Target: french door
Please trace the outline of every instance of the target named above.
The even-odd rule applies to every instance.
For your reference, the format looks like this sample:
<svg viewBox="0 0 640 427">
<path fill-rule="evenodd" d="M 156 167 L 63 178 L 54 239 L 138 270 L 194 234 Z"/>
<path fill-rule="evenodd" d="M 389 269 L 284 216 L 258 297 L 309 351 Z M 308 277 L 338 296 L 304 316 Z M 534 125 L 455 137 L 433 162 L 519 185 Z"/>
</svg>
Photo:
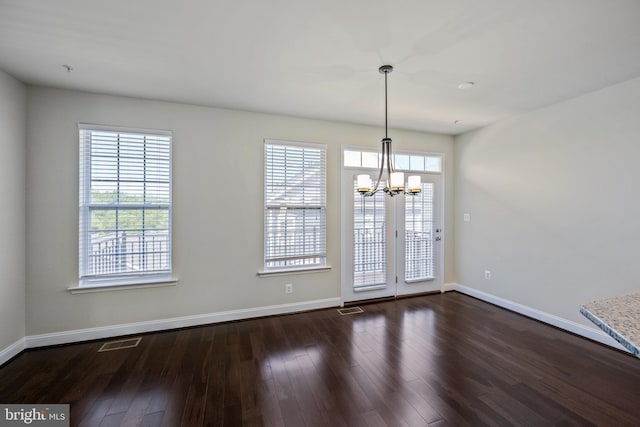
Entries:
<svg viewBox="0 0 640 427">
<path fill-rule="evenodd" d="M 442 239 L 443 235 L 440 211 L 441 201 L 440 176 L 421 175 L 421 192 L 415 195 L 406 195 L 395 201 L 397 214 L 395 218 L 397 234 L 396 243 L 396 257 L 395 268 L 397 277 L 396 290 L 396 295 L 406 295 L 440 290 L 443 283 L 441 269 Z"/>
<path fill-rule="evenodd" d="M 401 195 L 390 197 L 381 191 L 370 197 L 364 197 L 357 193 L 354 170 L 343 170 L 343 225 L 342 248 L 343 253 L 342 280 L 342 301 L 346 302 L 414 294 L 440 290 L 442 285 L 442 261 L 441 176 L 436 174 L 421 173 L 421 192 L 416 195 Z"/>
</svg>

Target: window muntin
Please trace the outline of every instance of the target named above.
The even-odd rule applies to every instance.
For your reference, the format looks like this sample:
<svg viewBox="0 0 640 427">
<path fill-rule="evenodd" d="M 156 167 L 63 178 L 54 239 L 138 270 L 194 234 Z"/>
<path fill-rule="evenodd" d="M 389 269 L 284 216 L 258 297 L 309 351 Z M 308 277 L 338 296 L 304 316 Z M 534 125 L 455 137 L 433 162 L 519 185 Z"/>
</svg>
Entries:
<svg viewBox="0 0 640 427">
<path fill-rule="evenodd" d="M 90 125 L 80 125 L 80 216 L 79 275 L 82 283 L 94 280 L 114 281 L 153 275 L 169 275 L 171 271 L 171 157 L 172 133 L 165 131 L 150 131 Z"/>
<path fill-rule="evenodd" d="M 326 262 L 326 149 L 325 145 L 271 140 L 265 140 L 265 217 L 264 266 L 265 270 L 283 270 L 325 266 Z"/>
</svg>

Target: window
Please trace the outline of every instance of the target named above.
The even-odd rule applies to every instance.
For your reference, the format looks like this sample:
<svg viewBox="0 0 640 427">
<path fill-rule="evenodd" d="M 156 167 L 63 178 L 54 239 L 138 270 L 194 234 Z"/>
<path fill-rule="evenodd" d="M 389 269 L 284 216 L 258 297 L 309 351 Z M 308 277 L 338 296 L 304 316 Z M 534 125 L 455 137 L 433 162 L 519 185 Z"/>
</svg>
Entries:
<svg viewBox="0 0 640 427">
<path fill-rule="evenodd" d="M 264 265 L 265 271 L 274 270 L 289 270 L 321 267 L 326 265 L 326 149 L 325 145 L 269 140 L 265 140 L 265 232 Z"/>
<path fill-rule="evenodd" d="M 438 154 L 401 154 L 395 153 L 393 159 L 394 168 L 399 171 L 421 172 L 438 173 L 442 173 L 442 155 Z M 381 153 L 372 151 L 346 149 L 344 152 L 344 167 L 357 168 L 369 168 L 378 169 L 380 166 L 380 161 Z"/>
<path fill-rule="evenodd" d="M 79 273 L 82 285 L 91 285 L 104 281 L 108 282 L 144 280 L 153 275 L 171 275 L 171 153 L 172 133 L 165 131 L 147 131 L 80 124 L 79 128 L 80 144 L 80 193 Z"/>
</svg>

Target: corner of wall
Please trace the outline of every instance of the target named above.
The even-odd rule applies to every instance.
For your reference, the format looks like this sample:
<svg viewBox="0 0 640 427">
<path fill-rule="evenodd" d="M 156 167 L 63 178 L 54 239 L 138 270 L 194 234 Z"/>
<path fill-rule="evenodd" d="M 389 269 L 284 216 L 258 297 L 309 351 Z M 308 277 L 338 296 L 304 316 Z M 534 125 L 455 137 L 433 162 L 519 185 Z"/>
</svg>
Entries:
<svg viewBox="0 0 640 427">
<path fill-rule="evenodd" d="M 0 221 L 6 230 L 0 243 L 0 267 L 3 282 L 0 288 L 0 364 L 4 363 L 24 349 L 24 338 L 26 333 L 26 162 L 27 95 L 25 85 L 0 69 L 0 133 L 3 137 L 0 141 L 0 197 L 3 201 L 3 207 L 0 211 Z"/>
</svg>

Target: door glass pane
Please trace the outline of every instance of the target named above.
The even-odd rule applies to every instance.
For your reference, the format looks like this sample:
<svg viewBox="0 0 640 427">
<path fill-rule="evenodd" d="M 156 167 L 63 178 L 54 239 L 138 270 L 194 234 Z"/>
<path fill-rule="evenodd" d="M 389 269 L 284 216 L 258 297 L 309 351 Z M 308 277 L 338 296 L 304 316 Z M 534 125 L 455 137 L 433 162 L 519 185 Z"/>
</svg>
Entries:
<svg viewBox="0 0 640 427">
<path fill-rule="evenodd" d="M 434 278 L 433 223 L 434 183 L 421 183 L 422 191 L 416 195 L 412 196 L 406 196 L 405 207 L 405 280 L 412 280 L 429 279 Z"/>
<path fill-rule="evenodd" d="M 357 190 L 357 181 L 354 180 L 353 188 L 354 194 L 354 230 L 353 265 L 354 289 L 386 283 L 386 221 L 385 193 L 381 191 L 370 197 L 364 197 Z"/>
</svg>

